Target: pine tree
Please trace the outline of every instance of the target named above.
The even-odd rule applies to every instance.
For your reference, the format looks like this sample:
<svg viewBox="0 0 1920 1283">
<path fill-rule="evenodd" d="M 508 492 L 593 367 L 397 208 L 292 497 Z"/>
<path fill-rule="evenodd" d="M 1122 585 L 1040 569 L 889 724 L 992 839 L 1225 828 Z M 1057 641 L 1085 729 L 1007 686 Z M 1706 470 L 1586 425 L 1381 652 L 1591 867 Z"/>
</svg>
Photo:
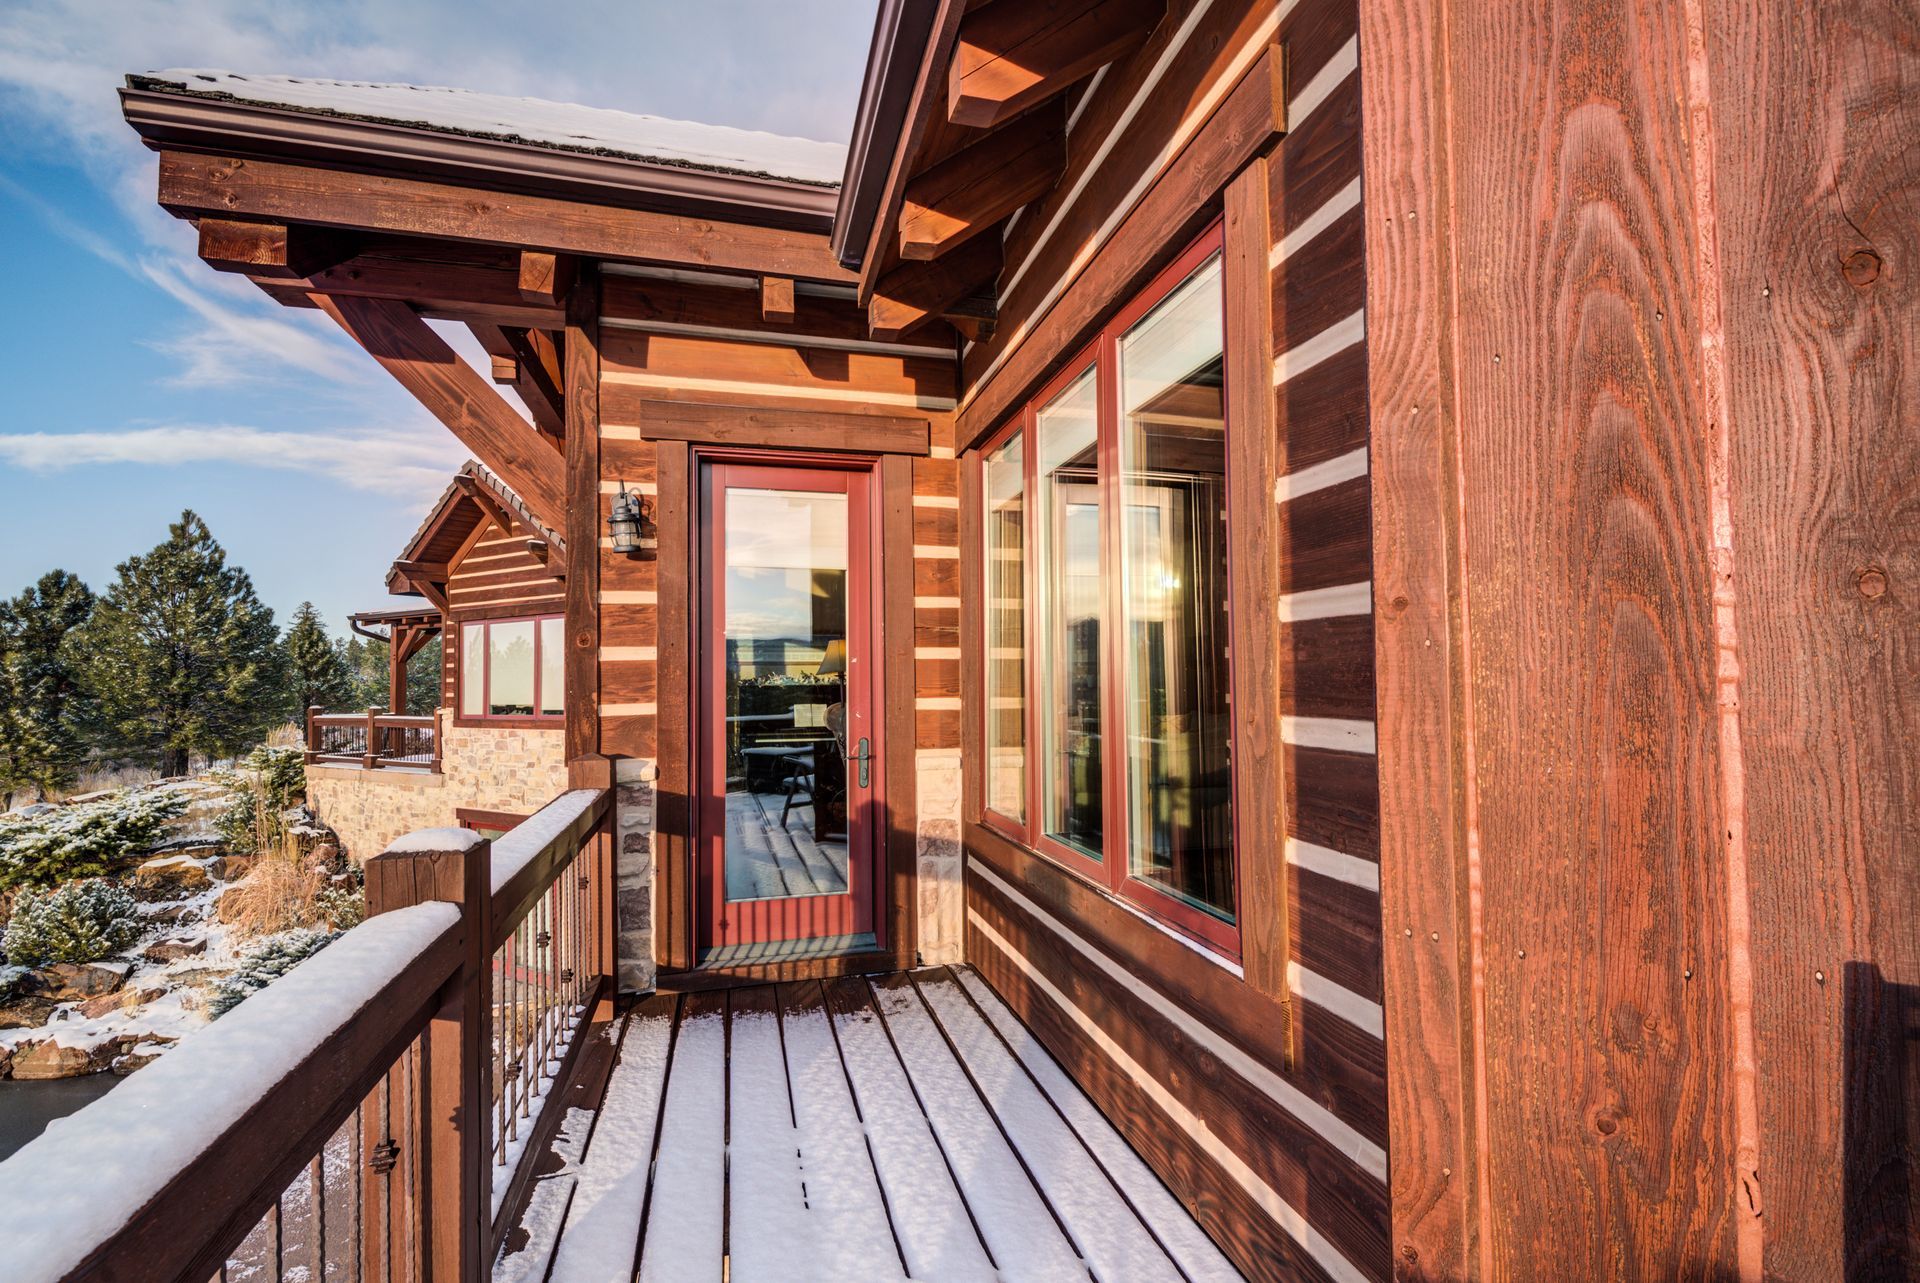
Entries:
<svg viewBox="0 0 1920 1283">
<path fill-rule="evenodd" d="M 156 758 L 165 775 L 185 774 L 192 754 L 229 756 L 255 743 L 277 719 L 285 700 L 280 688 L 280 652 L 272 612 L 259 601 L 246 571 L 228 564 L 226 554 L 200 517 L 188 510 L 169 529 L 168 539 L 143 556 L 131 557 L 117 568 L 117 580 L 99 600 L 92 621 L 76 636 L 87 658 L 87 680 L 100 699 L 104 718 L 129 751 Z"/>
<path fill-rule="evenodd" d="M 424 645 L 408 662 L 408 714 L 419 716 L 431 716 L 440 705 L 442 683 L 443 641 L 438 636 Z"/>
<path fill-rule="evenodd" d="M 351 687 L 347 708 L 354 709 L 385 706 L 389 697 L 389 681 L 385 645 L 355 637 L 348 640 L 344 653 L 350 673 Z"/>
<path fill-rule="evenodd" d="M 318 611 L 311 602 L 303 602 L 297 609 L 284 638 L 282 658 L 288 702 L 285 713 L 297 722 L 303 720 L 307 709 L 316 705 L 333 712 L 351 708 L 350 698 L 354 692 L 353 676 L 348 667 L 345 645 L 328 636 Z"/>
<path fill-rule="evenodd" d="M 7 705 L 0 717 L 0 773 L 6 775 L 9 788 L 31 783 L 43 794 L 69 783 L 85 758 L 97 729 L 97 703 L 85 685 L 74 643 L 75 632 L 91 618 L 96 597 L 80 579 L 63 570 L 53 570 L 9 602 L 0 602 L 0 663 L 7 671 L 0 683 Z"/>
</svg>

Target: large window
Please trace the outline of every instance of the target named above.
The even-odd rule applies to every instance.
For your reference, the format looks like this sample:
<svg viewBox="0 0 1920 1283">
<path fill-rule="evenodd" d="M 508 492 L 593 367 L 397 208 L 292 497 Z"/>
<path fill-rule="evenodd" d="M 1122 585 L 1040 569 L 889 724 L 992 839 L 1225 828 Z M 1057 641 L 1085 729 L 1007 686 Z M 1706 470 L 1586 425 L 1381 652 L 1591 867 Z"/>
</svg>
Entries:
<svg viewBox="0 0 1920 1283">
<path fill-rule="evenodd" d="M 1218 229 L 1184 254 L 1037 397 L 981 456 L 987 639 L 987 821 L 1209 944 L 1237 952 L 1231 729 L 1223 300 Z M 1022 750 L 1031 741 L 1037 760 L 1029 767 Z M 1029 714 L 1017 724 L 1005 714 L 1014 708 Z"/>
<path fill-rule="evenodd" d="M 564 623 L 560 616 L 531 619 L 508 619 L 469 623 L 462 625 L 459 712 L 462 718 L 537 720 L 561 718 L 564 708 Z"/>
</svg>

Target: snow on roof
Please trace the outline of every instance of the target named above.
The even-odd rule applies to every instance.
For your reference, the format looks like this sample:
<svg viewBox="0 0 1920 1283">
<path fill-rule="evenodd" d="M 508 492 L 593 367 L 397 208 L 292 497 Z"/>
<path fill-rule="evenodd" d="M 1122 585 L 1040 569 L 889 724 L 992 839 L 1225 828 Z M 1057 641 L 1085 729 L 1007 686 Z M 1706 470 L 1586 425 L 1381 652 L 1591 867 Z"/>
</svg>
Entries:
<svg viewBox="0 0 1920 1283">
<path fill-rule="evenodd" d="M 229 99 L 299 111 L 685 167 L 768 177 L 822 186 L 837 186 L 845 165 L 846 145 L 592 107 L 434 86 L 335 80 L 274 74 L 244 74 L 214 69 L 170 69 L 127 77 L 132 88 Z"/>
</svg>

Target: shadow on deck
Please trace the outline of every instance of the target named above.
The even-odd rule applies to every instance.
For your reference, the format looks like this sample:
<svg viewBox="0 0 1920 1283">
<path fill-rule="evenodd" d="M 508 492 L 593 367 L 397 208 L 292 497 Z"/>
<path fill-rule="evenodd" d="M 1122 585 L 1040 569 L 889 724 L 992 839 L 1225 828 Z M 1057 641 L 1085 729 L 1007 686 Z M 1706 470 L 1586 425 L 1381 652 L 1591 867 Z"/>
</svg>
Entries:
<svg viewBox="0 0 1920 1283">
<path fill-rule="evenodd" d="M 677 1283 L 887 1279 L 966 1280 L 1229 1281 L 1241 1278 L 1173 1196 L 1013 1015 L 970 969 L 943 969 L 653 997 L 595 1033 L 566 1105 L 570 1110 L 495 1269 L 495 1281 L 639 1279 Z"/>
</svg>

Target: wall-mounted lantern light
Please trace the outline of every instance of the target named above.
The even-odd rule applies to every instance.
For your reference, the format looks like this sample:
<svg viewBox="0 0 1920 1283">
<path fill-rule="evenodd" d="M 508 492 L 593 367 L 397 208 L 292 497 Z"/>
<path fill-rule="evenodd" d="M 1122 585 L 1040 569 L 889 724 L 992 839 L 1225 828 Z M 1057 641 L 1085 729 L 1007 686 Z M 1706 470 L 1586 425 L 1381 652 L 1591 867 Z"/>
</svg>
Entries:
<svg viewBox="0 0 1920 1283">
<path fill-rule="evenodd" d="M 615 552 L 631 555 L 642 551 L 641 532 L 643 512 L 639 495 L 627 493 L 622 480 L 618 494 L 612 499 L 607 525 Z"/>
</svg>

